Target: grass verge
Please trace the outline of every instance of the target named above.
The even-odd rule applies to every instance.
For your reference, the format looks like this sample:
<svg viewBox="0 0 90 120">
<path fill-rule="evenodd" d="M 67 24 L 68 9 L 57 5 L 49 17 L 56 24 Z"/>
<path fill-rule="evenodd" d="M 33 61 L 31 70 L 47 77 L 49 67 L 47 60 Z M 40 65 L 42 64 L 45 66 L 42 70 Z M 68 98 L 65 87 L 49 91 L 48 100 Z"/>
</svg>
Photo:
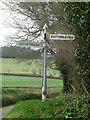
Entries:
<svg viewBox="0 0 90 120">
<path fill-rule="evenodd" d="M 35 118 L 39 118 L 44 119 L 42 118 L 48 119 L 52 119 L 52 120 L 56 118 L 56 119 L 60 119 L 62 118 L 66 119 L 68 118 L 83 119 L 84 117 L 84 120 L 88 118 L 88 105 L 89 97 L 86 95 L 79 96 L 73 95 L 67 95 L 63 96 L 59 96 L 56 98 L 50 98 L 45 101 L 45 102 L 38 100 L 28 100 L 20 102 L 17 103 L 14 108 L 10 111 L 6 117 L 6 118 L 10 118 L 10 120 L 12 120 L 12 118 L 18 118 L 16 119 L 20 118 L 18 119 L 27 118 L 31 119 Z"/>
</svg>

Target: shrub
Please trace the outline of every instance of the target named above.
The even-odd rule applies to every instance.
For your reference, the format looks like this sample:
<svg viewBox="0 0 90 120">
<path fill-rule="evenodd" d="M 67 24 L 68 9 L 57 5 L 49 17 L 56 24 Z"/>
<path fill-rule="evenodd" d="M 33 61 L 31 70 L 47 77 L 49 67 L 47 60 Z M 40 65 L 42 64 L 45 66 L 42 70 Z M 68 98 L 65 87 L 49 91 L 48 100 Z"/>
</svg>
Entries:
<svg viewBox="0 0 90 120">
<path fill-rule="evenodd" d="M 37 75 L 35 74 L 37 73 L 35 69 L 33 69 L 32 72 L 33 75 Z"/>
<path fill-rule="evenodd" d="M 47 119 L 47 118 L 52 120 L 57 119 L 59 120 L 64 119 L 66 120 L 67 118 L 69 119 L 71 118 L 76 120 L 78 119 L 82 120 L 80 119 L 84 119 L 86 120 L 88 117 L 88 108 L 87 106 L 89 97 L 86 95 L 79 96 L 73 95 L 64 95 L 62 96 L 58 96 L 58 98 L 50 98 L 45 101 L 44 102 L 39 100 L 35 100 L 25 101 L 17 103 L 13 110 L 5 117 L 7 118 L 11 118 L 13 116 L 15 118 L 20 118 L 21 116 L 21 112 L 22 114 L 22 118 L 39 119 L 37 118 L 43 119 Z"/>
<path fill-rule="evenodd" d="M 19 89 L 15 88 L 2 88 L 2 94 L 10 94 L 8 95 L 13 94 L 17 94 L 21 92 Z"/>
<path fill-rule="evenodd" d="M 7 73 L 10 73 L 11 72 L 9 68 L 7 71 Z"/>
<path fill-rule="evenodd" d="M 13 96 L 4 94 L 3 96 L 2 94 L 2 105 L 3 107 L 6 106 L 14 104 L 17 102 L 17 98 Z"/>
<path fill-rule="evenodd" d="M 42 69 L 40 67 L 38 70 L 38 74 L 41 75 L 42 73 Z"/>
<path fill-rule="evenodd" d="M 40 94 L 26 93 L 16 88 L 3 88 L 2 91 L 2 105 L 3 107 L 6 106 L 14 104 L 19 101 L 28 100 L 37 99 L 41 99 L 41 95 Z"/>
<path fill-rule="evenodd" d="M 48 74 L 50 75 L 48 76 L 53 77 L 53 74 L 51 73 Z"/>
</svg>

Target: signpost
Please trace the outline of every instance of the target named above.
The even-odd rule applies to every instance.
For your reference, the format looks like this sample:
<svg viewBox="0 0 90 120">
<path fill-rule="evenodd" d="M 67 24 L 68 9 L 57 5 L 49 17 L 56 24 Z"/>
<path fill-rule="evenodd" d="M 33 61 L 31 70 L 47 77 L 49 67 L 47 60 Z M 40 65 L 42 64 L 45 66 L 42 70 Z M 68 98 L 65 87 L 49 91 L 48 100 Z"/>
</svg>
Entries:
<svg viewBox="0 0 90 120">
<path fill-rule="evenodd" d="M 34 42 L 26 41 L 18 42 L 17 46 L 24 47 L 30 47 L 43 49 L 43 69 L 42 84 L 42 100 L 45 101 L 46 97 L 46 85 L 47 87 L 46 78 L 46 72 L 47 68 L 46 57 L 46 53 L 47 55 L 46 50 L 46 33 L 47 25 L 46 22 L 43 28 L 43 42 Z M 50 34 L 50 38 L 48 39 L 55 40 L 74 40 L 75 38 L 75 36 L 74 35 L 62 34 Z"/>
<path fill-rule="evenodd" d="M 28 48 L 29 47 L 38 48 L 42 49 L 43 47 L 43 70 L 42 83 L 42 100 L 44 101 L 46 98 L 46 66 L 47 68 L 46 63 L 46 32 L 47 24 L 45 24 L 43 28 L 43 42 L 35 42 L 25 41 L 21 41 L 16 44 L 16 46 L 24 47 Z"/>
</svg>

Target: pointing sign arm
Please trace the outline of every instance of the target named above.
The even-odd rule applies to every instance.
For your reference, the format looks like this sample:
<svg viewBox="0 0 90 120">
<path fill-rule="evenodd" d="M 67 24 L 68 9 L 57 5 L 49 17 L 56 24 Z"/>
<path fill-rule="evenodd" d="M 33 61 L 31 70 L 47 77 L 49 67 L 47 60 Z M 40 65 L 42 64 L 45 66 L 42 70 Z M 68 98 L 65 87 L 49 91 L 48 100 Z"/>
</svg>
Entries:
<svg viewBox="0 0 90 120">
<path fill-rule="evenodd" d="M 55 40 L 74 40 L 75 38 L 75 36 L 74 35 L 62 34 L 50 34 L 50 39 Z"/>
<path fill-rule="evenodd" d="M 31 42 L 27 41 L 25 42 L 21 41 L 23 42 L 18 42 L 17 46 L 24 47 L 30 47 L 41 48 L 39 47 L 43 48 L 43 43 L 41 42 Z"/>
</svg>

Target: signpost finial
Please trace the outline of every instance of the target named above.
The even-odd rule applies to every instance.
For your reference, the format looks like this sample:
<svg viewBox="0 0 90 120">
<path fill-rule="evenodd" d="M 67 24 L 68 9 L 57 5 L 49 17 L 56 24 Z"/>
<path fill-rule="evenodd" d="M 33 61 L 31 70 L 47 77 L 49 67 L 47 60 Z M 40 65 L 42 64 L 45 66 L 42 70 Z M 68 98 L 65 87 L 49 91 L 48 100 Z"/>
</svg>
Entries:
<svg viewBox="0 0 90 120">
<path fill-rule="evenodd" d="M 46 22 L 43 27 L 44 33 L 46 33 L 46 28 L 48 27 Z"/>
</svg>

